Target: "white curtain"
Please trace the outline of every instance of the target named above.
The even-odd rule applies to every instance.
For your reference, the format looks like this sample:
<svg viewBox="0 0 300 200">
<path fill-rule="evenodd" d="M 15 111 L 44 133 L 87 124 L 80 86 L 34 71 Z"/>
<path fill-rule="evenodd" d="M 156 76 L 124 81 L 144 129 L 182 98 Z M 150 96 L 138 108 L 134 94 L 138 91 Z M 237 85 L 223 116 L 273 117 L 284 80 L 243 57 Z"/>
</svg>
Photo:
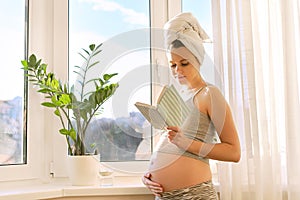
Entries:
<svg viewBox="0 0 300 200">
<path fill-rule="evenodd" d="M 239 132 L 242 148 L 242 160 L 236 164 L 218 162 L 218 168 L 221 200 L 300 200 L 300 106 L 299 102 L 300 86 L 300 0 L 212 0 L 215 63 L 221 75 L 220 84 L 231 106 Z"/>
</svg>

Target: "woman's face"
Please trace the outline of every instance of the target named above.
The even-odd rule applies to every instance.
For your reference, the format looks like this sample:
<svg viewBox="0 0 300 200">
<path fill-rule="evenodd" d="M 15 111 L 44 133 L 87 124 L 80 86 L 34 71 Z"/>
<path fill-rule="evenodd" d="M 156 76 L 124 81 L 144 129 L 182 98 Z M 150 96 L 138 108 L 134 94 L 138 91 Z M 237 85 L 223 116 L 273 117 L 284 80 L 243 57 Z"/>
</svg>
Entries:
<svg viewBox="0 0 300 200">
<path fill-rule="evenodd" d="M 171 51 L 170 57 L 169 61 L 171 70 L 174 77 L 178 80 L 180 84 L 185 85 L 189 86 L 187 87 L 192 87 L 199 81 L 200 75 L 199 71 L 200 65 L 199 63 L 193 54 L 185 47 L 181 47 L 177 48 L 173 48 Z"/>
</svg>

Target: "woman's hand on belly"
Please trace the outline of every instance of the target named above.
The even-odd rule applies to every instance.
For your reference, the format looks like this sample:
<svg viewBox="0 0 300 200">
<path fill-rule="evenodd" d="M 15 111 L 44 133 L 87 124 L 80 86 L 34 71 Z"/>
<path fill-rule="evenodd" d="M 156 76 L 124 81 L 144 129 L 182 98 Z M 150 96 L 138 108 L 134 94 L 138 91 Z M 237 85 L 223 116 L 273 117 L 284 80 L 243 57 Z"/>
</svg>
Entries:
<svg viewBox="0 0 300 200">
<path fill-rule="evenodd" d="M 146 173 L 142 178 L 142 181 L 145 186 L 156 196 L 161 196 L 162 191 L 163 193 L 163 188 L 160 184 L 155 182 L 151 180 L 151 175 L 150 173 Z"/>
</svg>

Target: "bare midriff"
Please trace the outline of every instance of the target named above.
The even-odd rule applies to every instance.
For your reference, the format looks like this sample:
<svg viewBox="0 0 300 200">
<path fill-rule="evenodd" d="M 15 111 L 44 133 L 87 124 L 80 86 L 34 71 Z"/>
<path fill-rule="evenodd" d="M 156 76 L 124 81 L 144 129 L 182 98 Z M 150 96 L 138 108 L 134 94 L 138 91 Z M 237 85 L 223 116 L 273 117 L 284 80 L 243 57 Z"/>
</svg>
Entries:
<svg viewBox="0 0 300 200">
<path fill-rule="evenodd" d="M 198 184 L 207 181 L 211 180 L 212 175 L 210 169 L 209 164 L 204 162 L 203 161 L 188 157 L 157 152 L 152 158 L 150 164 L 149 171 L 151 174 L 151 180 L 161 184 L 163 187 L 164 191 L 171 191 L 171 190 L 183 188 Z"/>
</svg>

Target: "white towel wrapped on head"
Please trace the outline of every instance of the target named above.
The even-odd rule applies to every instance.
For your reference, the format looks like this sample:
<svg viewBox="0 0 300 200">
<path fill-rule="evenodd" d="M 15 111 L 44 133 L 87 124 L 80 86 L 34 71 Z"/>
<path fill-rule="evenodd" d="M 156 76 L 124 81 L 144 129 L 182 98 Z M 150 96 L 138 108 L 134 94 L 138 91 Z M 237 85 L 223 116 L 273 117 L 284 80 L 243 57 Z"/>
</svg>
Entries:
<svg viewBox="0 0 300 200">
<path fill-rule="evenodd" d="M 208 36 L 202 28 L 196 18 L 190 13 L 181 13 L 175 16 L 166 23 L 164 27 L 165 31 L 164 33 L 165 35 L 165 40 L 166 48 L 169 49 L 173 41 L 178 40 L 182 42 L 184 46 L 192 52 L 199 62 L 201 66 L 202 62 L 203 63 L 205 52 L 203 44 L 205 42 L 211 42 L 211 41 Z"/>
</svg>

